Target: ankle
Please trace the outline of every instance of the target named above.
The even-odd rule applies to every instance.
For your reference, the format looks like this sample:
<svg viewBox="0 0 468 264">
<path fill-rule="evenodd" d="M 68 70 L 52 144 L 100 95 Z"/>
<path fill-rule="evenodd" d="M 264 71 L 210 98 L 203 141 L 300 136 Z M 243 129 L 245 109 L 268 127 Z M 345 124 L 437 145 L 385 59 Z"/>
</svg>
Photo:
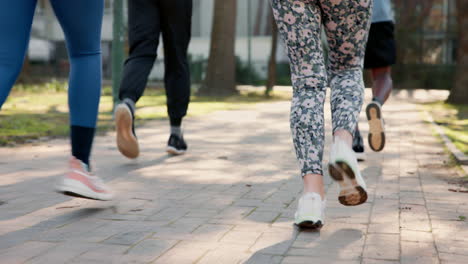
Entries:
<svg viewBox="0 0 468 264">
<path fill-rule="evenodd" d="M 383 105 L 384 101 L 385 100 L 383 100 L 378 97 L 374 97 L 373 96 L 372 101 L 379 103 L 381 105 Z"/>
<path fill-rule="evenodd" d="M 317 193 L 321 196 L 322 200 L 326 199 L 325 198 L 325 191 L 323 181 L 323 176 L 318 174 L 308 174 L 303 177 L 303 194 L 310 193 L 310 192 Z"/>
<path fill-rule="evenodd" d="M 338 129 L 340 130 L 335 131 L 334 136 L 334 142 L 338 140 L 340 140 L 344 142 L 350 147 L 352 146 L 353 136 L 349 131 L 342 129 Z"/>
<path fill-rule="evenodd" d="M 182 130 L 181 126 L 172 126 L 171 125 L 170 130 L 171 135 L 176 135 L 180 137 L 181 135 L 182 137 Z"/>
</svg>

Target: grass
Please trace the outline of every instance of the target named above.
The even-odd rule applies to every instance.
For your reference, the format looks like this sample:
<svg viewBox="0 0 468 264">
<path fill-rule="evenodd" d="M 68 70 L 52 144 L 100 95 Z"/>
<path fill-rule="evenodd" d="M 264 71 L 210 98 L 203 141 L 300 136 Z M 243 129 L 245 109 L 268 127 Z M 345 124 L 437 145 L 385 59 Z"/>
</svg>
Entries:
<svg viewBox="0 0 468 264">
<path fill-rule="evenodd" d="M 446 134 L 459 150 L 461 151 L 466 155 L 468 155 L 468 105 L 457 105 L 449 104 L 442 102 L 437 102 L 435 103 L 431 103 L 426 105 L 426 109 L 433 117 L 434 121 L 438 124 L 442 126 Z"/>
<path fill-rule="evenodd" d="M 68 136 L 69 130 L 69 125 L 66 84 L 57 82 L 53 82 L 44 85 L 22 86 L 15 86 L 12 93 L 0 112 L 0 146 L 5 146 L 25 143 L 45 137 L 51 138 Z M 251 106 L 256 103 L 261 102 L 280 100 L 289 100 L 290 94 L 286 92 L 274 92 L 271 97 L 267 98 L 263 95 L 263 90 L 256 92 L 241 92 L 239 95 L 219 98 L 192 96 L 187 116 L 198 116 L 220 110 L 230 110 L 241 109 Z M 137 108 L 137 127 L 151 120 L 167 119 L 166 99 L 164 89 L 148 89 L 138 103 Z M 98 133 L 102 134 L 113 129 L 112 102 L 110 87 L 104 87 L 100 105 L 98 121 Z"/>
</svg>

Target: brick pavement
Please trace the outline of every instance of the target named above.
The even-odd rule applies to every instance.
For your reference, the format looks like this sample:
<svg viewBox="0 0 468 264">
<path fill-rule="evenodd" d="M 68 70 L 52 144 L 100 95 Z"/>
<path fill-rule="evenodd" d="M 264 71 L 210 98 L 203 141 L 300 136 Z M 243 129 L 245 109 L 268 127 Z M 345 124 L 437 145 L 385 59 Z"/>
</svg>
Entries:
<svg viewBox="0 0 468 264">
<path fill-rule="evenodd" d="M 179 157 L 168 157 L 164 152 L 168 127 L 165 121 L 153 122 L 137 130 L 143 150 L 137 161 L 126 160 L 117 152 L 112 134 L 97 139 L 95 150 L 97 172 L 119 193 L 113 202 L 100 202 L 69 198 L 53 192 L 53 185 L 63 172 L 68 151 L 67 140 L 55 140 L 37 145 L 14 148 L 0 148 L 0 201 L 4 202 L 0 207 L 0 263 L 246 263 L 413 263 L 468 263 L 468 221 L 462 217 L 468 217 L 468 194 L 447 191 L 452 186 L 441 178 L 457 173 L 446 165 L 449 158 L 414 103 L 419 98 L 423 100 L 434 96 L 420 91 L 413 95 L 400 92 L 384 108 L 388 139 L 386 149 L 380 153 L 369 153 L 361 168 L 369 186 L 369 200 L 362 206 L 351 208 L 341 206 L 336 199 L 338 190 L 326 175 L 328 204 L 326 224 L 320 232 L 301 232 L 292 226 L 292 220 L 301 186 L 289 132 L 288 102 L 262 103 L 243 110 L 218 112 L 186 120 L 186 137 L 190 146 L 189 154 Z M 366 135 L 367 126 L 362 114 L 361 127 Z"/>
</svg>

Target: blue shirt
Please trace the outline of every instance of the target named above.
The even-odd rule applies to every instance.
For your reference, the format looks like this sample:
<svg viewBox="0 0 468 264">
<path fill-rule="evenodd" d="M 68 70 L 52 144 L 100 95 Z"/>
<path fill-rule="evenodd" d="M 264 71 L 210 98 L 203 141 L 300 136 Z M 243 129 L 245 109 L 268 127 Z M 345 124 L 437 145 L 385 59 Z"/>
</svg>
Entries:
<svg viewBox="0 0 468 264">
<path fill-rule="evenodd" d="M 391 0 L 374 0 L 373 12 L 372 17 L 372 23 L 388 21 L 394 21 L 394 12 L 392 8 Z"/>
</svg>

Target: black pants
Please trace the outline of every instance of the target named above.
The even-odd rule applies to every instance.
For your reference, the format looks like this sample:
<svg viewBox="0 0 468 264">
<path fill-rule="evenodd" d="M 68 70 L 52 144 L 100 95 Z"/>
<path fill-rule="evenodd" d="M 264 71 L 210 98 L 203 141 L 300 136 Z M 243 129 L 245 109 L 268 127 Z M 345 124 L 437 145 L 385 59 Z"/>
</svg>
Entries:
<svg viewBox="0 0 468 264">
<path fill-rule="evenodd" d="M 119 99 L 131 98 L 136 103 L 142 95 L 147 84 L 147 80 L 157 56 L 160 34 L 162 34 L 164 47 L 165 76 L 164 76 L 167 99 L 168 114 L 171 119 L 181 119 L 186 114 L 190 98 L 190 75 L 187 55 L 187 51 L 191 36 L 192 0 L 128 0 L 129 38 L 130 51 L 129 56 L 124 65 L 123 77 L 120 88 Z"/>
</svg>

